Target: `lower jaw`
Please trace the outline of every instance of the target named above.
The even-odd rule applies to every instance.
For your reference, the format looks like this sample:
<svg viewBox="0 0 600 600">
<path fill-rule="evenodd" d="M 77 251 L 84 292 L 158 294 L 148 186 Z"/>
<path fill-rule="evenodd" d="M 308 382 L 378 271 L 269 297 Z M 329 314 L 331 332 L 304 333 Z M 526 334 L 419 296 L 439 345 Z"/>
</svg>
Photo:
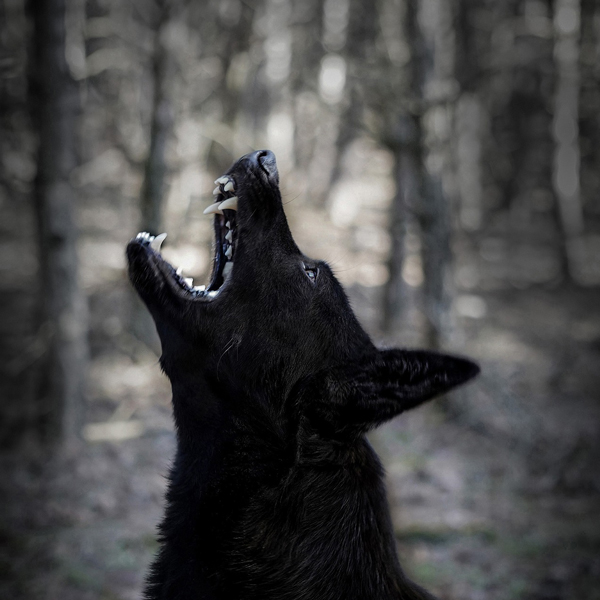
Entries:
<svg viewBox="0 0 600 600">
<path fill-rule="evenodd" d="M 143 244 L 150 247 L 160 260 L 167 268 L 163 274 L 174 281 L 175 285 L 194 298 L 215 298 L 227 284 L 232 272 L 235 246 L 237 239 L 237 218 L 238 197 L 233 195 L 235 186 L 234 181 L 228 176 L 223 176 L 214 181 L 217 186 L 213 192 L 215 202 L 204 210 L 204 214 L 209 215 L 215 214 L 215 228 L 216 248 L 211 281 L 208 286 L 202 285 L 194 287 L 193 278 L 184 278 L 182 267 L 175 269 L 172 265 L 163 259 L 160 251 L 162 243 L 167 236 L 166 232 L 155 237 L 145 232 L 138 234 L 136 238 Z"/>
<path fill-rule="evenodd" d="M 145 232 L 141 232 L 135 238 L 147 248 L 151 248 L 150 252 L 154 259 L 156 266 L 166 280 L 171 282 L 177 289 L 182 291 L 193 298 L 203 298 L 212 299 L 219 295 L 222 290 L 227 286 L 233 269 L 233 260 L 225 256 L 223 251 L 219 250 L 219 255 L 214 258 L 217 271 L 213 276 L 211 282 L 208 287 L 205 285 L 194 286 L 193 279 L 184 277 L 181 267 L 177 269 L 162 257 L 160 250 L 162 242 L 166 238 L 166 234 L 161 234 L 158 236 L 152 236 Z M 219 266 L 224 262 L 223 267 Z"/>
</svg>

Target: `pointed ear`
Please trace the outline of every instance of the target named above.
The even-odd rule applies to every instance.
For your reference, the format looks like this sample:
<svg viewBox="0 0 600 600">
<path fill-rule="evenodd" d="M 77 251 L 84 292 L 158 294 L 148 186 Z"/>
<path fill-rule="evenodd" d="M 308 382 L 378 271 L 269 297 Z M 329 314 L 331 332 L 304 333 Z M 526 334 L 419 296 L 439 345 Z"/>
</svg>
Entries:
<svg viewBox="0 0 600 600">
<path fill-rule="evenodd" d="M 402 411 L 418 406 L 425 401 L 442 394 L 466 382 L 476 376 L 480 370 L 476 364 L 465 358 L 422 350 L 408 350 L 392 349 L 379 351 L 375 359 L 357 376 L 357 384 L 360 380 L 366 396 L 395 399 L 402 405 Z"/>
<path fill-rule="evenodd" d="M 433 352 L 392 349 L 379 351 L 369 355 L 359 362 L 343 364 L 321 372 L 309 379 L 299 394 L 298 410 L 307 417 L 312 426 L 331 435 L 355 434 L 366 431 L 408 410 L 469 380 L 478 374 L 479 366 L 467 359 Z"/>
</svg>

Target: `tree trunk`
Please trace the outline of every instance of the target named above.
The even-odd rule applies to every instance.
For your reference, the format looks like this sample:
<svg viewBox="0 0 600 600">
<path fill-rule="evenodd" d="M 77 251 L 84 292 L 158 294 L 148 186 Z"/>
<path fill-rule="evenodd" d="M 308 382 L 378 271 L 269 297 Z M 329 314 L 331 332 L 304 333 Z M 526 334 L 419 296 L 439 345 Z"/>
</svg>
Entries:
<svg viewBox="0 0 600 600">
<path fill-rule="evenodd" d="M 403 268 L 405 264 L 405 246 L 407 221 L 417 203 L 421 185 L 421 165 L 420 138 L 421 132 L 419 119 L 413 115 L 406 115 L 400 119 L 397 115 L 398 124 L 394 143 L 387 142 L 394 156 L 394 174 L 396 190 L 390 209 L 390 229 L 391 247 L 388 262 L 389 278 L 384 290 L 383 321 L 382 326 L 384 331 L 400 332 L 407 312 L 408 297 L 406 283 L 403 277 Z"/>
<path fill-rule="evenodd" d="M 405 0 L 401 5 L 401 13 L 397 16 L 400 22 L 392 33 L 407 54 L 403 62 L 391 61 L 394 68 L 402 70 L 394 79 L 390 90 L 382 94 L 382 99 L 391 98 L 392 102 L 381 102 L 386 108 L 387 113 L 384 118 L 382 140 L 394 155 L 394 174 L 396 189 L 390 211 L 390 227 L 391 249 L 388 262 L 389 278 L 384 290 L 383 329 L 394 337 L 407 333 L 405 325 L 409 307 L 410 297 L 408 283 L 414 286 L 421 285 L 417 278 L 406 280 L 408 261 L 416 259 L 415 248 L 412 257 L 406 253 L 406 233 L 409 225 L 415 226 L 419 223 L 418 214 L 421 209 L 425 175 L 422 163 L 423 125 L 422 121 L 423 95 L 421 64 L 422 41 L 419 32 L 417 18 L 417 1 Z M 403 99 L 399 103 L 396 98 Z"/>
<path fill-rule="evenodd" d="M 144 177 L 140 200 L 141 217 L 140 230 L 156 235 L 162 232 L 163 224 L 163 213 L 167 182 L 166 183 L 167 170 L 166 157 L 167 145 L 173 129 L 173 108 L 168 89 L 172 67 L 172 60 L 162 38 L 169 19 L 168 5 L 160 3 L 160 16 L 155 31 L 152 61 L 152 69 L 154 81 L 154 89 L 150 133 L 150 143 L 144 169 Z M 153 321 L 145 306 L 132 290 L 132 309 L 131 322 L 134 335 L 160 356 L 160 341 Z"/>
<path fill-rule="evenodd" d="M 313 113 L 314 107 L 312 103 L 307 106 L 307 102 L 303 95 L 307 90 L 316 90 L 318 86 L 319 70 L 320 64 L 325 52 L 322 42 L 323 24 L 323 0 L 308 0 L 295 6 L 296 14 L 292 29 L 292 48 L 290 78 L 290 93 L 295 125 L 293 142 L 294 146 L 293 156 L 295 168 L 306 172 L 314 152 L 315 138 L 313 130 L 319 125 Z"/>
<path fill-rule="evenodd" d="M 342 175 L 342 164 L 346 151 L 361 132 L 363 126 L 364 96 L 361 92 L 363 87 L 368 85 L 369 71 L 376 67 L 377 53 L 377 38 L 379 27 L 377 17 L 378 13 L 372 6 L 360 0 L 349 0 L 349 11 L 347 41 L 344 51 L 348 64 L 346 84 L 345 102 L 339 123 L 339 127 L 335 145 L 334 162 L 330 179 L 329 188 L 336 184 Z"/>
<path fill-rule="evenodd" d="M 168 91 L 172 61 L 168 51 L 161 38 L 164 28 L 168 22 L 167 8 L 161 7 L 161 18 L 157 27 L 155 35 L 152 65 L 154 80 L 154 91 L 150 137 L 150 146 L 145 165 L 144 178 L 141 196 L 141 203 L 142 229 L 156 235 L 161 233 L 162 223 L 162 216 L 166 186 L 166 176 L 167 172 L 166 159 L 167 144 L 172 132 L 173 124 L 173 110 Z"/>
<path fill-rule="evenodd" d="M 432 349 L 441 348 L 449 337 L 451 326 L 451 275 L 452 259 L 450 242 L 451 228 L 449 200 L 444 189 L 444 179 L 450 171 L 448 167 L 448 136 L 452 129 L 452 99 L 454 80 L 454 54 L 451 5 L 441 0 L 408 0 L 413 6 L 408 13 L 412 18 L 411 29 L 413 33 L 412 46 L 418 49 L 413 65 L 418 72 L 413 75 L 415 91 L 421 88 L 420 95 L 424 108 L 421 118 L 422 161 L 421 172 L 421 197 L 416 212 L 421 232 L 423 272 L 424 279 L 423 296 L 425 319 L 425 344 Z"/>
<path fill-rule="evenodd" d="M 65 57 L 65 0 L 31 0 L 29 6 L 34 28 L 30 80 L 30 97 L 33 119 L 39 135 L 39 143 L 34 193 L 38 230 L 42 327 L 47 341 L 47 349 L 42 362 L 38 394 L 37 429 L 42 440 L 45 444 L 71 446 L 79 438 L 83 417 L 84 382 L 88 356 L 87 333 L 87 311 L 85 298 L 78 284 L 77 230 L 74 220 L 75 193 L 68 178 L 77 161 L 75 126 L 79 109 L 78 89 L 69 72 Z"/>
<path fill-rule="evenodd" d="M 581 33 L 579 59 L 580 80 L 579 101 L 579 124 L 581 163 L 581 194 L 583 209 L 597 205 L 597 191 L 600 187 L 600 173 L 598 167 L 600 163 L 600 115 L 598 109 L 600 105 L 600 62 L 597 57 L 600 52 L 600 7 L 597 0 L 581 0 Z"/>
<path fill-rule="evenodd" d="M 558 204 L 558 211 L 563 232 L 568 275 L 572 277 L 576 273 L 582 252 L 583 216 L 580 192 L 580 160 L 578 116 L 579 102 L 579 42 L 580 0 L 556 0 L 554 17 L 555 35 L 555 57 L 557 68 L 557 79 L 554 102 L 554 121 L 553 126 L 555 146 L 553 183 Z"/>
<path fill-rule="evenodd" d="M 456 0 L 455 35 L 455 75 L 460 92 L 460 96 L 456 103 L 453 134 L 456 151 L 454 158 L 456 176 L 458 215 L 463 237 L 479 230 L 483 223 L 482 151 L 484 131 L 484 113 L 478 81 L 481 72 L 475 40 L 474 28 L 471 22 L 475 4 L 472 0 Z"/>
</svg>

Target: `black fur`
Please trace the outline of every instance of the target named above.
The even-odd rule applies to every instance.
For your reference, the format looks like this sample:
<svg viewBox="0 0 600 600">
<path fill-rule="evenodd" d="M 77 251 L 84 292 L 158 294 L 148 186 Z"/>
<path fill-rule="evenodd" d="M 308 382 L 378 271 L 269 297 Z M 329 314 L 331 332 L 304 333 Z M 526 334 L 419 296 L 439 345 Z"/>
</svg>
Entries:
<svg viewBox="0 0 600 600">
<path fill-rule="evenodd" d="M 233 272 L 217 296 L 194 295 L 182 287 L 172 268 L 141 239 L 132 240 L 127 249 L 130 278 L 154 317 L 163 347 L 161 365 L 171 381 L 178 446 L 170 477 L 165 515 L 160 528 L 160 549 L 147 579 L 147 600 L 255 599 L 268 600 L 432 599 L 431 595 L 406 579 L 398 563 L 380 462 L 364 436 L 367 430 L 475 376 L 479 369 L 469 360 L 423 351 L 377 350 L 355 318 L 343 290 L 325 263 L 303 256 L 293 240 L 283 212 L 274 157 L 267 150 L 241 157 L 228 172 L 239 198 Z M 217 215 L 214 226 L 219 240 L 221 220 Z"/>
</svg>

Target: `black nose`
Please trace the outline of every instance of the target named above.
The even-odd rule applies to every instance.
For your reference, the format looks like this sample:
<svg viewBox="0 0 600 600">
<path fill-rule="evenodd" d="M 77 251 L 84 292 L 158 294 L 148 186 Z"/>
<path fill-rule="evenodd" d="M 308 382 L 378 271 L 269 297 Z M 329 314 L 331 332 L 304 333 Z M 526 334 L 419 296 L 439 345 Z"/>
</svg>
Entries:
<svg viewBox="0 0 600 600">
<path fill-rule="evenodd" d="M 278 182 L 278 171 L 275 156 L 270 150 L 260 150 L 248 155 L 248 160 L 257 166 L 276 182 Z"/>
</svg>

